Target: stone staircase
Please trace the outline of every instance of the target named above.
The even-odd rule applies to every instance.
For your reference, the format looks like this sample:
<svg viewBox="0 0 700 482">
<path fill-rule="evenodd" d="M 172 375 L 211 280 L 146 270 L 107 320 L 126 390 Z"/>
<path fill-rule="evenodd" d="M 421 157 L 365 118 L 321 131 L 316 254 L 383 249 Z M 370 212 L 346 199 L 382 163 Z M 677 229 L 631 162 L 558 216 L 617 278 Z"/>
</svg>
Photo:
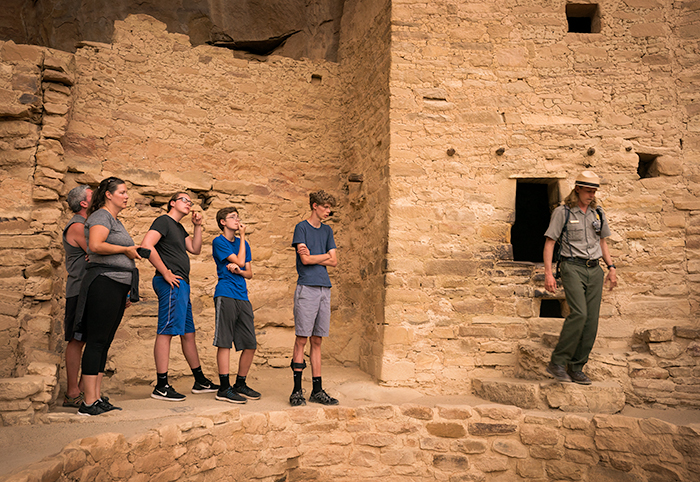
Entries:
<svg viewBox="0 0 700 482">
<path fill-rule="evenodd" d="M 476 378 L 472 380 L 472 387 L 475 395 L 497 403 L 512 405 L 525 409 L 539 410 L 556 409 L 567 412 L 618 413 L 624 408 L 627 400 L 625 387 L 618 381 L 626 378 L 628 363 L 624 354 L 611 352 L 604 353 L 593 351 L 585 371 L 593 381 L 592 385 L 586 386 L 573 383 L 561 383 L 551 378 L 545 371 L 552 350 L 558 339 L 558 333 L 544 332 L 539 339 L 521 341 L 518 345 L 517 362 L 515 373 L 517 378 Z"/>
</svg>

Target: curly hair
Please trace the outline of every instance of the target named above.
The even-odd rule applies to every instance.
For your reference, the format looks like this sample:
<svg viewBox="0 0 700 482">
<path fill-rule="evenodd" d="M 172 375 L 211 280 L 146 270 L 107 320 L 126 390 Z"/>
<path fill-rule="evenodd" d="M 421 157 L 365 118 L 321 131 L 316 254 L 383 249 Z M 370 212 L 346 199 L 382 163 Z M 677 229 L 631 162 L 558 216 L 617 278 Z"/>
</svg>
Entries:
<svg viewBox="0 0 700 482">
<path fill-rule="evenodd" d="M 104 206 L 106 201 L 106 192 L 114 193 L 120 185 L 125 184 L 124 180 L 114 177 L 108 177 L 100 182 L 99 186 L 93 194 L 92 199 L 88 207 L 87 212 L 88 216 Z"/>
<path fill-rule="evenodd" d="M 336 203 L 335 197 L 331 194 L 327 193 L 323 190 L 318 190 L 320 191 L 313 192 L 309 194 L 309 200 L 310 208 L 313 209 L 313 204 L 322 205 L 328 204 L 332 207 L 335 207 Z"/>
</svg>

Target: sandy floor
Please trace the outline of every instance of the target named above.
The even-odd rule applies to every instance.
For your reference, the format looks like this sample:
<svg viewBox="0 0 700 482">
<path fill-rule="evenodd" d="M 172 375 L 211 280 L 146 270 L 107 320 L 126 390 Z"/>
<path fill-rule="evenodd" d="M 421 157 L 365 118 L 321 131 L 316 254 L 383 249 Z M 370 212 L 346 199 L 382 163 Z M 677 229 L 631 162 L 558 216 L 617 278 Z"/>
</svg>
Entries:
<svg viewBox="0 0 700 482">
<path fill-rule="evenodd" d="M 231 408 L 231 404 L 215 400 L 214 394 L 193 395 L 189 391 L 193 381 L 188 378 L 174 382 L 175 389 L 188 396 L 184 402 L 165 402 L 150 398 L 151 387 L 145 386 L 132 388 L 122 395 L 111 395 L 111 402 L 123 408 L 122 412 L 117 411 L 94 417 L 77 416 L 76 409 L 57 407 L 50 415 L 51 420 L 49 424 L 0 428 L 0 475 L 4 475 L 59 452 L 66 445 L 75 440 L 105 432 L 116 432 L 124 434 L 127 438 L 165 424 L 175 423 L 179 419 L 191 417 L 205 411 L 226 410 Z M 430 406 L 455 404 L 473 406 L 491 403 L 470 395 L 430 397 L 411 389 L 381 387 L 372 381 L 371 377 L 355 368 L 324 367 L 324 388 L 339 399 L 343 406 L 358 406 L 373 403 L 389 403 L 394 404 L 413 403 Z M 262 399 L 235 406 L 240 408 L 242 413 L 281 410 L 289 409 L 288 398 L 292 387 L 291 372 L 287 369 L 256 370 L 249 378 L 249 385 L 264 394 Z M 700 410 L 645 410 L 626 408 L 622 414 L 642 418 L 656 418 L 680 425 L 700 422 Z M 305 381 L 305 387 L 310 391 L 310 382 Z"/>
</svg>

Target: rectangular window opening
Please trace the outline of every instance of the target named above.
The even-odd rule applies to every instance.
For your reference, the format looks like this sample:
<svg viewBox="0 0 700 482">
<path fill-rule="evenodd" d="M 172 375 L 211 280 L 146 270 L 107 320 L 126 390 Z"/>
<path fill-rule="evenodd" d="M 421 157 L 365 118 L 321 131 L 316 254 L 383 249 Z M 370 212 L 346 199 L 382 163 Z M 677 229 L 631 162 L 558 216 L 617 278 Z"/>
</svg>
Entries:
<svg viewBox="0 0 700 482">
<path fill-rule="evenodd" d="M 564 318 L 562 311 L 562 301 L 557 299 L 542 299 L 540 303 L 540 307 L 539 318 Z"/>
<path fill-rule="evenodd" d="M 640 178 L 640 179 L 656 177 L 660 176 L 657 164 L 657 155 L 650 154 L 638 153 L 639 160 L 638 165 L 637 172 Z"/>
<path fill-rule="evenodd" d="M 577 33 L 598 33 L 601 31 L 600 10 L 598 4 L 568 4 L 566 7 L 566 14 L 568 25 L 568 32 Z"/>
</svg>

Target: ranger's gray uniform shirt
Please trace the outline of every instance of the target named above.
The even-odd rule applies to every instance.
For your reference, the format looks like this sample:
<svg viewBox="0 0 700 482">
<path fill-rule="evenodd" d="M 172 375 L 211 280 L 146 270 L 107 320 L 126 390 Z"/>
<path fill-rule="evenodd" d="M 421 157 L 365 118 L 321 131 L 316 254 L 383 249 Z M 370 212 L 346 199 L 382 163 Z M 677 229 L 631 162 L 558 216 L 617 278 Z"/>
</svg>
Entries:
<svg viewBox="0 0 700 482">
<path fill-rule="evenodd" d="M 567 231 L 561 239 L 562 246 L 561 257 L 577 257 L 587 259 L 597 259 L 602 257 L 602 251 L 600 245 L 600 238 L 610 237 L 611 233 L 606 217 L 603 212 L 603 219 L 600 220 L 603 224 L 600 234 L 596 233 L 593 224 L 599 217 L 595 209 L 588 207 L 585 213 L 577 206 L 570 210 L 569 219 L 567 225 Z M 553 212 L 545 236 L 556 241 L 562 232 L 566 216 L 566 207 L 562 205 L 557 207 Z"/>
</svg>

